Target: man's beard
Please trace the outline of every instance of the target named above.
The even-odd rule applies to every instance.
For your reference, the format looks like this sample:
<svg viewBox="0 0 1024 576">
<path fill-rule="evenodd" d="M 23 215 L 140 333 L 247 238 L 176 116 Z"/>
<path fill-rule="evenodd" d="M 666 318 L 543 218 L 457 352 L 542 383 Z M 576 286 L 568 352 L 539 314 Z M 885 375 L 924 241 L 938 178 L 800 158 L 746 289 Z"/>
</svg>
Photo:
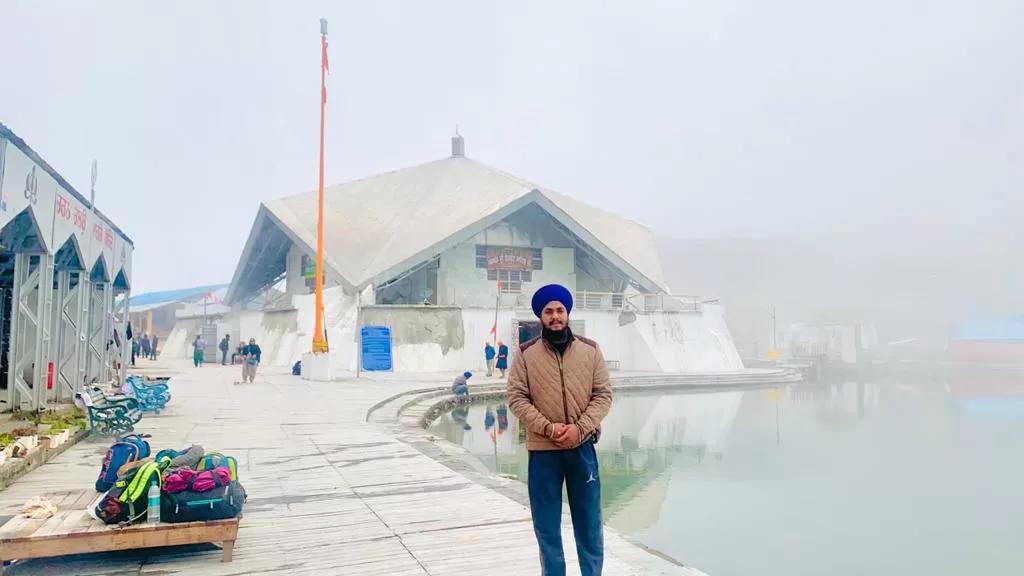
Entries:
<svg viewBox="0 0 1024 576">
<path fill-rule="evenodd" d="M 553 345 L 563 345 L 572 339 L 572 332 L 567 323 L 559 325 L 561 326 L 557 329 L 553 329 L 545 325 L 542 330 L 542 338 Z"/>
</svg>

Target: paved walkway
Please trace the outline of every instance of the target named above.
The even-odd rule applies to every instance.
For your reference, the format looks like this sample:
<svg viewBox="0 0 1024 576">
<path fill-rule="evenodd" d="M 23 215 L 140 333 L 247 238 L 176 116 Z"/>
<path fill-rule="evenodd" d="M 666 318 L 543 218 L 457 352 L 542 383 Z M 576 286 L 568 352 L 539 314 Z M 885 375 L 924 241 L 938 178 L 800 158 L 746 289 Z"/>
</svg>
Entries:
<svg viewBox="0 0 1024 576">
<path fill-rule="evenodd" d="M 237 456 L 240 476 L 249 494 L 232 564 L 220 564 L 220 552 L 209 546 L 167 550 L 152 554 L 93 555 L 23 563 L 11 567 L 8 574 L 71 574 L 212 575 L 287 574 L 411 576 L 540 574 L 528 509 L 511 499 L 470 480 L 364 420 L 368 407 L 389 396 L 425 385 L 418 380 L 311 383 L 281 371 L 264 370 L 253 385 L 235 385 L 239 369 L 209 365 L 197 370 L 182 364 L 173 366 L 172 401 L 164 414 L 145 416 L 137 430 L 151 435 L 153 450 L 196 444 Z M 87 488 L 94 482 L 106 445 L 102 440 L 81 443 L 0 493 L 0 514 L 13 514 L 28 498 L 49 492 Z M 605 574 L 616 576 L 639 574 L 694 575 L 690 571 L 659 558 L 609 532 Z M 578 573 L 567 516 L 564 533 L 571 574 Z"/>
</svg>

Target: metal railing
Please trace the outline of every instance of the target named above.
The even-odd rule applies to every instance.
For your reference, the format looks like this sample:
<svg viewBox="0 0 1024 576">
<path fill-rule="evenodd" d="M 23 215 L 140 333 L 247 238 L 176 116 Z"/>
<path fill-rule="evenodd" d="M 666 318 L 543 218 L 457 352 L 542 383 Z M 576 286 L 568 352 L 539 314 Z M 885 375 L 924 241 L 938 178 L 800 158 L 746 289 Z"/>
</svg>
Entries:
<svg viewBox="0 0 1024 576">
<path fill-rule="evenodd" d="M 691 296 L 675 296 L 663 294 L 631 294 L 607 292 L 577 291 L 575 295 L 575 308 L 589 310 L 631 310 L 647 312 L 663 311 L 702 312 L 704 301 L 697 297 Z"/>
</svg>

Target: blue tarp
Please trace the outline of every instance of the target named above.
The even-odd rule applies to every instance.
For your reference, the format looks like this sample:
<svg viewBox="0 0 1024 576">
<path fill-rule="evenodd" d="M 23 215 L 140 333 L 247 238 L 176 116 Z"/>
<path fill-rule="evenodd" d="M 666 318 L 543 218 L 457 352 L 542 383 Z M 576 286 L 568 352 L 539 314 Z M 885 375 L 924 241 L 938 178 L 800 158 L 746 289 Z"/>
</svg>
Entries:
<svg viewBox="0 0 1024 576">
<path fill-rule="evenodd" d="M 955 333 L 954 340 L 1024 340 L 1024 316 L 996 319 L 981 319 L 972 321 L 962 325 Z"/>
<path fill-rule="evenodd" d="M 228 284 L 203 286 L 184 289 L 152 292 L 130 297 L 132 307 L 175 302 L 200 297 L 207 293 L 227 288 Z"/>
</svg>

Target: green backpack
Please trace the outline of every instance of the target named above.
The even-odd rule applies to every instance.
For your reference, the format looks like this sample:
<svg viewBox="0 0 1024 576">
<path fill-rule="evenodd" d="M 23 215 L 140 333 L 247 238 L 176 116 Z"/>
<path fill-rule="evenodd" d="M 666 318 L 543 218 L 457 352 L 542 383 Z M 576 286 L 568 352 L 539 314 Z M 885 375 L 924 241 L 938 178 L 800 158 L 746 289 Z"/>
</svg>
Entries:
<svg viewBox="0 0 1024 576">
<path fill-rule="evenodd" d="M 197 471 L 211 470 L 217 467 L 227 467 L 230 472 L 230 480 L 233 482 L 238 480 L 237 471 L 237 462 L 235 458 L 230 456 L 226 456 L 217 452 L 208 452 L 202 458 L 196 468 Z"/>
</svg>

